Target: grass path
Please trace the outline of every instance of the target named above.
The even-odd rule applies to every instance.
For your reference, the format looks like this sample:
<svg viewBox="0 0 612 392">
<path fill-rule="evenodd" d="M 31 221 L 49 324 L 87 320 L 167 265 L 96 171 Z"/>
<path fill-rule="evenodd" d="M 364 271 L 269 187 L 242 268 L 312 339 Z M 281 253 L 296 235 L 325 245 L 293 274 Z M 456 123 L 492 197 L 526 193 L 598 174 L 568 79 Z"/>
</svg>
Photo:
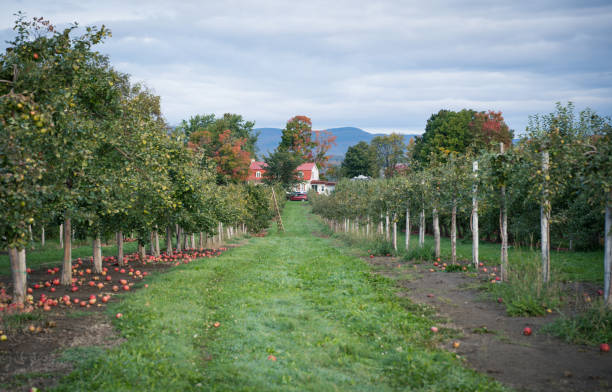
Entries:
<svg viewBox="0 0 612 392">
<path fill-rule="evenodd" d="M 312 233 L 321 230 L 321 226 L 303 204 L 289 203 L 284 212 L 285 234 L 272 231 L 268 237 L 251 239 L 249 244 L 232 250 L 220 257 L 181 267 L 151 279 L 149 288 L 137 291 L 109 310 L 109 315 L 121 311 L 125 317 L 115 322 L 126 342 L 102 355 L 97 349 L 71 356 L 81 358 L 77 369 L 61 383 L 59 390 L 140 390 L 187 391 L 191 390 L 294 391 L 371 391 L 416 390 L 438 391 L 503 390 L 500 385 L 463 367 L 453 354 L 435 349 L 435 344 L 453 332 L 447 330 L 435 335 L 428 330 L 433 323 L 426 311 L 396 296 L 391 282 L 371 273 L 368 264 L 351 256 L 330 239 L 316 237 Z M 268 359 L 272 354 L 277 361 Z"/>
</svg>

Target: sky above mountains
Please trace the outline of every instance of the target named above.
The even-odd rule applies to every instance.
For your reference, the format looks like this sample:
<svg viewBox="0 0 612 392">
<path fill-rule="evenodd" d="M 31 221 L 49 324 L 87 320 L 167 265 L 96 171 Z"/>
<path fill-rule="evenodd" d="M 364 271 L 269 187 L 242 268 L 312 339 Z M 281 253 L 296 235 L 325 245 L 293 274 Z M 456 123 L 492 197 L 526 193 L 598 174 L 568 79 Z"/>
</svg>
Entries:
<svg viewBox="0 0 612 392">
<path fill-rule="evenodd" d="M 373 132 L 421 133 L 429 116 L 441 109 L 502 110 L 509 126 L 519 133 L 525 129 L 529 115 L 553 111 L 555 102 L 573 101 L 578 109 L 589 106 L 602 115 L 612 115 L 612 4 L 608 1 L 522 1 L 492 2 L 488 0 L 460 2 L 442 1 L 363 1 L 353 0 L 296 2 L 292 1 L 136 1 L 0 0 L 0 45 L 12 38 L 13 13 L 22 10 L 30 17 L 43 16 L 61 27 L 75 21 L 82 25 L 107 25 L 114 36 L 97 49 L 110 56 L 112 64 L 119 70 L 131 74 L 134 81 L 143 81 L 161 96 L 164 114 L 171 125 L 198 113 L 239 113 L 259 127 L 282 127 L 290 117 L 301 113 L 312 118 L 314 129 L 354 126 Z"/>
</svg>

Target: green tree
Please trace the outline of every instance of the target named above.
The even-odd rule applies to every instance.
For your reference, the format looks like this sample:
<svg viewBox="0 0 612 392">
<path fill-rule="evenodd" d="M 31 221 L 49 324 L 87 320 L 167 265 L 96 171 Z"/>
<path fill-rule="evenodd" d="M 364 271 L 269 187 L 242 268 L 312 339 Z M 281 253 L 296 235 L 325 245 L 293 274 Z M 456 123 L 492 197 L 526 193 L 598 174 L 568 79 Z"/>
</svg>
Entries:
<svg viewBox="0 0 612 392">
<path fill-rule="evenodd" d="M 36 148 L 47 166 L 53 168 L 42 179 L 48 188 L 49 200 L 64 222 L 65 236 L 64 261 L 61 279 L 63 285 L 71 285 L 71 254 L 70 237 L 72 220 L 80 218 L 79 203 L 89 194 L 81 194 L 82 187 L 91 182 L 85 175 L 87 166 L 95 159 L 94 152 L 109 123 L 106 119 L 119 107 L 121 94 L 114 84 L 117 80 L 117 74 L 113 72 L 106 57 L 90 49 L 104 40 L 110 33 L 106 28 L 86 27 L 84 35 L 74 36 L 76 24 L 58 32 L 49 22 L 39 18 L 29 21 L 20 13 L 15 25 L 16 38 L 9 42 L 9 47 L 1 59 L 0 79 L 11 80 L 10 88 L 17 93 L 28 91 L 34 95 L 37 101 L 51 116 L 52 126 L 48 128 L 48 136 Z"/>
<path fill-rule="evenodd" d="M 274 152 L 263 159 L 267 165 L 264 177 L 264 182 L 271 185 L 280 185 L 287 191 L 300 182 L 296 169 L 303 162 L 300 156 L 291 151 L 283 151 L 278 149 Z"/>
<path fill-rule="evenodd" d="M 50 125 L 49 120 L 30 96 L 20 95 L 10 92 L 0 97 L 0 244 L 2 248 L 8 248 L 13 284 L 13 302 L 19 304 L 24 303 L 26 292 L 26 283 L 25 247 L 27 243 L 28 226 L 34 222 L 42 203 L 44 188 L 41 180 L 46 171 L 45 163 L 33 148 L 44 139 Z"/>
<path fill-rule="evenodd" d="M 180 134 L 184 135 L 184 141 L 186 142 L 190 139 L 192 134 L 206 130 L 210 126 L 215 122 L 215 114 L 204 114 L 202 115 L 198 114 L 191 117 L 187 120 L 182 120 L 180 125 L 176 129 Z"/>
<path fill-rule="evenodd" d="M 378 165 L 384 172 L 385 177 L 391 177 L 395 175 L 396 171 L 396 165 L 405 161 L 405 152 L 406 148 L 403 135 L 394 133 L 387 135 L 374 137 L 371 142 L 371 145 L 375 152 Z"/>
<path fill-rule="evenodd" d="M 361 175 L 372 177 L 377 176 L 377 168 L 376 153 L 372 147 L 365 141 L 362 141 L 357 144 L 348 148 L 341 166 L 343 175 L 350 178 Z"/>
<path fill-rule="evenodd" d="M 470 128 L 475 112 L 471 110 L 464 109 L 459 112 L 445 110 L 441 110 L 429 118 L 426 125 L 424 134 L 416 138 L 413 154 L 415 159 L 423 163 L 428 163 L 432 155 L 448 154 L 452 152 L 459 153 L 464 153 L 473 142 L 473 132 Z"/>
</svg>

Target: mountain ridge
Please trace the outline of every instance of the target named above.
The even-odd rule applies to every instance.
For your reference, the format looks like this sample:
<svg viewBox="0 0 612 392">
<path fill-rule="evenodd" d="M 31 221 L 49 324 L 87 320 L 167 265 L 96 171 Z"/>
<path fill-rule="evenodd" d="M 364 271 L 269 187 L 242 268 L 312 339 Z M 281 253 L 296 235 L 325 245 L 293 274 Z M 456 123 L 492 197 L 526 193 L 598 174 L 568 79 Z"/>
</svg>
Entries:
<svg viewBox="0 0 612 392">
<path fill-rule="evenodd" d="M 337 127 L 326 130 L 336 136 L 336 145 L 331 147 L 328 153 L 332 158 L 332 160 L 338 161 L 342 160 L 348 148 L 362 141 L 370 143 L 373 138 L 377 136 L 382 136 L 387 135 L 382 133 L 370 133 L 356 127 Z M 257 142 L 257 156 L 261 159 L 264 155 L 268 155 L 273 152 L 280 142 L 283 129 L 279 128 L 264 127 L 266 128 L 257 128 L 253 130 L 260 132 Z M 404 134 L 405 144 L 412 138 L 419 135 L 408 134 Z"/>
</svg>

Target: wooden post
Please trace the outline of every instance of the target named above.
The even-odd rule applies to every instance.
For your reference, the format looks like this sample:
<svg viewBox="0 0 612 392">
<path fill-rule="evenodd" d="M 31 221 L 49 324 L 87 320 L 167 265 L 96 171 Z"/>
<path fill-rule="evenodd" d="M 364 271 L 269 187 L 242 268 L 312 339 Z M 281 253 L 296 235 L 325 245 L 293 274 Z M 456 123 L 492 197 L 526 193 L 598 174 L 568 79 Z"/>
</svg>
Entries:
<svg viewBox="0 0 612 392">
<path fill-rule="evenodd" d="M 394 213 L 393 218 L 393 223 L 392 242 L 393 248 L 396 252 L 397 250 L 397 213 Z"/>
<path fill-rule="evenodd" d="M 410 241 L 410 210 L 408 206 L 406 209 L 406 233 L 405 244 L 405 248 L 408 252 L 409 249 Z"/>
<path fill-rule="evenodd" d="M 457 232 L 456 218 L 457 212 L 457 199 L 453 198 L 452 202 L 451 223 L 451 260 L 452 264 L 456 264 L 457 258 L 456 252 Z"/>
<path fill-rule="evenodd" d="M 478 209 L 478 204 L 477 193 L 478 187 L 477 183 L 478 179 L 478 161 L 474 161 L 473 163 L 474 183 L 473 187 L 472 210 L 471 220 L 472 238 L 472 262 L 475 269 L 478 269 L 479 261 L 479 232 Z"/>
<path fill-rule="evenodd" d="M 385 217 L 385 238 L 387 241 L 390 240 L 390 224 L 389 213 L 387 210 Z"/>
<path fill-rule="evenodd" d="M 41 246 L 44 247 L 45 245 L 45 227 L 43 226 L 41 226 Z"/>
<path fill-rule="evenodd" d="M 424 204 L 420 213 L 420 220 L 419 225 L 420 223 L 419 232 L 419 245 L 422 249 L 424 247 L 425 235 L 425 213 Z"/>
<path fill-rule="evenodd" d="M 63 224 L 60 224 L 59 229 L 59 235 L 60 247 L 62 248 L 64 247 L 64 243 L 63 238 L 64 240 L 63 233 Z"/>
<path fill-rule="evenodd" d="M 501 281 L 507 281 L 508 277 L 508 248 L 507 225 L 507 217 L 506 194 L 506 187 L 504 183 L 500 190 L 500 228 L 501 250 Z M 500 142 L 500 151 L 503 155 L 504 151 L 504 144 Z"/>
<path fill-rule="evenodd" d="M 550 282 L 550 230 L 549 225 L 551 213 L 551 207 L 549 197 L 548 185 L 549 177 L 549 151 L 542 151 L 542 173 L 544 177 L 544 181 L 542 189 L 541 220 L 541 244 L 542 266 L 542 278 L 544 283 Z"/>
</svg>

